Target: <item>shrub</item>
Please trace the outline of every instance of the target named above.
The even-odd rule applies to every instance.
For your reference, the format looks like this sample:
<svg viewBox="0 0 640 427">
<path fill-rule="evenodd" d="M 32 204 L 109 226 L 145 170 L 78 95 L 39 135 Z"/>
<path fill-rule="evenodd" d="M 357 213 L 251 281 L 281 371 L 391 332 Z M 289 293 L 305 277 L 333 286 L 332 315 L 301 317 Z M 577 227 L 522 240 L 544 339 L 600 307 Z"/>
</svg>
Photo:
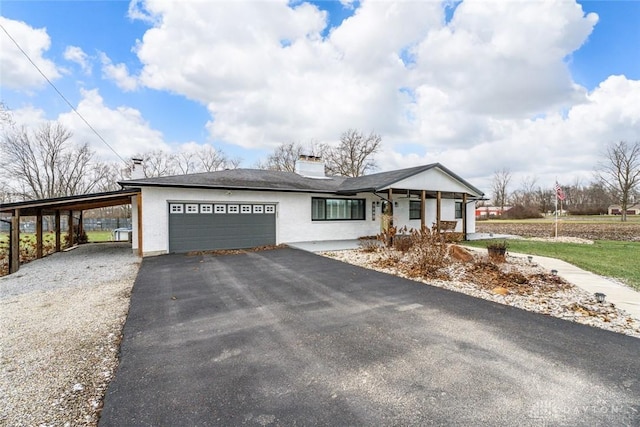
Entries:
<svg viewBox="0 0 640 427">
<path fill-rule="evenodd" d="M 377 240 L 363 239 L 361 239 L 359 243 L 360 250 L 364 252 L 368 252 L 369 253 L 379 251 L 377 250 L 381 247 L 380 246 Z"/>
<path fill-rule="evenodd" d="M 425 227 L 419 230 L 412 230 L 410 235 L 412 244 L 409 254 L 408 267 L 410 275 L 416 277 L 434 278 L 437 277 L 442 278 L 448 275 L 441 270 L 450 264 L 451 260 L 448 254 L 448 246 L 445 238 L 443 234 L 429 229 Z"/>
<path fill-rule="evenodd" d="M 525 207 L 521 205 L 517 205 L 504 212 L 501 217 L 503 219 L 524 219 L 539 218 L 543 217 L 542 213 L 538 209 L 530 207 Z"/>
</svg>

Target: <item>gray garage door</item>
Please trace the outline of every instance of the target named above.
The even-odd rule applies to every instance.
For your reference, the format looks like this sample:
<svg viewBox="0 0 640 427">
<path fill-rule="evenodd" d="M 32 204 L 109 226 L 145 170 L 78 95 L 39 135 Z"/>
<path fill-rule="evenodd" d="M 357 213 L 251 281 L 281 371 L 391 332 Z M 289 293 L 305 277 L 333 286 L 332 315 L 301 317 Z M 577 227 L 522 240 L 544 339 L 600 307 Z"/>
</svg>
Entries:
<svg viewBox="0 0 640 427">
<path fill-rule="evenodd" d="M 195 203 L 169 203 L 169 252 L 184 252 L 202 250 L 233 249 L 249 248 L 259 246 L 276 244 L 276 204 Z"/>
</svg>

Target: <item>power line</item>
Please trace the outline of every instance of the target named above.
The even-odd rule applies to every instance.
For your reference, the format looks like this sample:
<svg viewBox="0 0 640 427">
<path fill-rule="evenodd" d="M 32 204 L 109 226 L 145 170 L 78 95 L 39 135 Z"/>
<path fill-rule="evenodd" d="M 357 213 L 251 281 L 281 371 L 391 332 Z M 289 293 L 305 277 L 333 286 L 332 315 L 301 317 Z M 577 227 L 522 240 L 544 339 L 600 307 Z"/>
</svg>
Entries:
<svg viewBox="0 0 640 427">
<path fill-rule="evenodd" d="M 129 163 L 121 157 L 115 150 L 98 132 L 77 110 L 70 102 L 44 73 L 34 62 L 29 56 L 21 47 L 18 43 L 10 34 L 5 28 L 1 23 L 0 27 L 8 36 L 27 59 L 35 68 L 56 92 L 66 103 L 107 147 L 121 160 L 126 164 Z"/>
</svg>

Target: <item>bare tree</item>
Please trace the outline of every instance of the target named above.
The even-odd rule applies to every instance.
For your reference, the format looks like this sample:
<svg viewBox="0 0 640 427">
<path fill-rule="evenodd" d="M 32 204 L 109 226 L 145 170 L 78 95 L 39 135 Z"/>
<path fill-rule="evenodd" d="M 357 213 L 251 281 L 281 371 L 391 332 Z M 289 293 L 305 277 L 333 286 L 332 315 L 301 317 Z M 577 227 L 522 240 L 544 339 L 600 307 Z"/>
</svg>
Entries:
<svg viewBox="0 0 640 427">
<path fill-rule="evenodd" d="M 621 221 L 627 221 L 627 211 L 630 201 L 640 182 L 640 141 L 630 144 L 624 141 L 613 144 L 610 144 L 607 148 L 605 155 L 605 160 L 599 165 L 598 176 L 601 181 L 613 194 L 621 206 Z"/>
<path fill-rule="evenodd" d="M 0 148 L 3 170 L 7 179 L 15 184 L 15 192 L 20 194 L 23 199 L 38 198 L 47 198 L 80 194 L 91 191 L 96 182 L 93 177 L 89 180 L 88 175 L 93 166 L 92 161 L 94 154 L 86 144 L 79 146 L 72 144 L 71 139 L 72 135 L 70 131 L 60 124 L 55 122 L 47 122 L 34 132 L 30 132 L 27 128 L 13 129 L 6 132 L 0 142 Z"/>
<path fill-rule="evenodd" d="M 511 174 L 510 169 L 504 168 L 494 172 L 492 183 L 493 201 L 495 205 L 500 207 L 500 214 L 502 215 L 504 212 L 504 208 L 507 203 L 508 197 L 508 186 L 511 180 Z"/>
<path fill-rule="evenodd" d="M 225 169 L 236 169 L 242 160 L 235 158 L 230 158 L 223 152 L 208 145 L 198 147 L 194 150 L 183 150 L 176 153 L 172 153 L 161 150 L 155 150 L 140 154 L 135 157 L 143 158 L 143 172 L 145 177 L 154 177 L 215 171 Z M 131 173 L 131 166 L 125 172 L 125 176 L 129 177 Z"/>
<path fill-rule="evenodd" d="M 175 155 L 162 150 L 155 150 L 144 153 L 140 156 L 136 156 L 143 159 L 143 172 L 145 177 L 153 177 L 177 175 L 181 172 Z"/>
<path fill-rule="evenodd" d="M 202 145 L 194 153 L 198 161 L 197 170 L 203 172 L 211 172 L 226 169 L 236 169 L 239 165 L 241 161 L 239 158 L 229 158 L 222 150 L 218 150 L 209 145 Z"/>
<path fill-rule="evenodd" d="M 307 154 L 302 144 L 293 142 L 280 144 L 267 158 L 265 161 L 258 163 L 256 167 L 260 169 L 264 169 L 280 171 L 295 172 L 296 168 L 296 163 L 302 154 Z"/>
<path fill-rule="evenodd" d="M 375 169 L 376 165 L 373 156 L 379 151 L 382 139 L 381 136 L 372 132 L 368 136 L 354 129 L 350 129 L 341 135 L 340 142 L 337 147 L 332 147 L 326 150 L 326 168 L 329 174 L 341 176 L 356 177 L 364 175 L 368 172 Z"/>
</svg>

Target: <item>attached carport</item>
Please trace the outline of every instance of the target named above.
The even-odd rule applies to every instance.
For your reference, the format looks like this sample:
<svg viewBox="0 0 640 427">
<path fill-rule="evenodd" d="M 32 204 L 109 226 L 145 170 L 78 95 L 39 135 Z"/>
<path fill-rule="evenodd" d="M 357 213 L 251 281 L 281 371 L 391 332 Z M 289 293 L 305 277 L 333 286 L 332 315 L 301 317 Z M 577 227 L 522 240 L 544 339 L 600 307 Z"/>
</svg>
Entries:
<svg viewBox="0 0 640 427">
<path fill-rule="evenodd" d="M 92 209 L 130 204 L 134 207 L 133 214 L 137 221 L 133 224 L 134 234 L 137 238 L 136 246 L 140 255 L 142 250 L 142 234 L 134 232 L 140 230 L 141 220 L 141 195 L 139 189 L 128 189 L 116 191 L 35 200 L 20 202 L 0 204 L 0 214 L 9 214 L 8 218 L 4 216 L 3 221 L 10 223 L 9 270 L 10 274 L 18 271 L 20 260 L 19 256 L 20 234 L 20 217 L 34 216 L 36 220 L 36 259 L 43 258 L 43 216 L 54 216 L 55 252 L 62 251 L 61 226 L 62 216 L 66 216 L 68 224 L 68 240 L 69 246 L 74 246 L 74 212 L 78 213 L 78 226 L 82 229 L 82 216 L 84 211 Z"/>
</svg>

